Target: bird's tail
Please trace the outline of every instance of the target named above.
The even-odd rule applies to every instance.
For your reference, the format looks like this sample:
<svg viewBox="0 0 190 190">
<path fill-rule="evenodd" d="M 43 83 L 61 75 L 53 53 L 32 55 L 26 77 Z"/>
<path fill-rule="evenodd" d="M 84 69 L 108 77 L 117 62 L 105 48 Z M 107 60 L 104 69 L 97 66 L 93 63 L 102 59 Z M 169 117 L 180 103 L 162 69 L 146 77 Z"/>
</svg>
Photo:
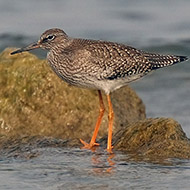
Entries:
<svg viewBox="0 0 190 190">
<path fill-rule="evenodd" d="M 164 67 L 165 67 L 181 62 L 188 60 L 188 57 L 184 56 L 167 55 L 165 55 L 167 56 L 155 54 L 150 54 L 147 56 L 145 57 L 149 60 L 148 61 L 152 63 L 151 66 L 152 64 L 152 70 L 157 69 Z"/>
</svg>

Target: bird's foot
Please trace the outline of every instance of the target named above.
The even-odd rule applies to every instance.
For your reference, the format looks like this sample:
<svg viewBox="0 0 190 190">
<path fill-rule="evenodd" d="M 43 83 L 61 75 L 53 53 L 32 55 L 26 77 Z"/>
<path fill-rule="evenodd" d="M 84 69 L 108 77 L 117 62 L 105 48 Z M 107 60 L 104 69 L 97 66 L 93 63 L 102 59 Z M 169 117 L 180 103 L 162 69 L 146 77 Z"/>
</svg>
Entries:
<svg viewBox="0 0 190 190">
<path fill-rule="evenodd" d="M 97 146 L 99 146 L 99 144 L 95 142 L 91 143 L 93 142 L 87 143 L 81 139 L 80 138 L 80 142 L 85 146 L 81 147 L 84 149 L 90 149 L 91 150 Z"/>
<path fill-rule="evenodd" d="M 113 146 L 111 146 L 106 149 L 108 153 L 112 154 L 113 153 L 112 148 L 113 150 Z"/>
</svg>

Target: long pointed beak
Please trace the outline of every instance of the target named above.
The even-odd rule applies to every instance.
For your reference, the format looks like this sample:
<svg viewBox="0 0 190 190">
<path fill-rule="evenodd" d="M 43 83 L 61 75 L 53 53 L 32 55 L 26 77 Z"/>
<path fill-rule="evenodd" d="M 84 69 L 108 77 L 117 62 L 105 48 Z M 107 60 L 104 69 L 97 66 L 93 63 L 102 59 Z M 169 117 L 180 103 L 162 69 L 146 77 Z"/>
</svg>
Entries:
<svg viewBox="0 0 190 190">
<path fill-rule="evenodd" d="M 33 50 L 31 49 L 35 49 L 40 48 L 40 46 L 39 42 L 37 42 L 32 44 L 31 44 L 26 47 L 18 49 L 10 53 L 12 55 L 23 52 Z"/>
</svg>

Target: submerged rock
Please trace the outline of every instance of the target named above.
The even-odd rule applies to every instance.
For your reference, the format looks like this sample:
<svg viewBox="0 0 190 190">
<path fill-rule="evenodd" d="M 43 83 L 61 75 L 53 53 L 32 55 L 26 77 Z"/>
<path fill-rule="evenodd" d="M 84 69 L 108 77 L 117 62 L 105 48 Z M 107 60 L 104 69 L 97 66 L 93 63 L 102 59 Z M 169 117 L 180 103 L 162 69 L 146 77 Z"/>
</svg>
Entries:
<svg viewBox="0 0 190 190">
<path fill-rule="evenodd" d="M 178 122 L 170 118 L 157 118 L 155 119 L 148 119 L 140 121 L 130 125 L 124 129 L 119 130 L 114 136 L 114 146 L 116 150 L 121 150 L 134 155 L 134 154 L 138 157 L 143 156 L 141 157 L 148 158 L 151 160 L 171 158 L 181 158 L 190 159 L 190 141 L 185 134 L 182 129 Z"/>
<path fill-rule="evenodd" d="M 0 121 L 4 122 L 0 130 L 0 134 L 5 136 L 8 138 L 11 136 L 34 136 L 38 135 L 42 136 L 46 136 L 63 139 L 67 139 L 82 138 L 87 141 L 91 138 L 95 124 L 99 111 L 99 101 L 96 91 L 95 91 L 73 87 L 68 85 L 60 79 L 57 76 L 46 63 L 46 61 L 40 59 L 28 52 L 12 56 L 10 55 L 11 49 L 7 49 L 0 54 L 0 84 L 1 88 L 0 95 Z M 113 105 L 115 112 L 115 118 L 114 131 L 126 126 L 129 123 L 137 121 L 145 118 L 145 106 L 141 100 L 131 88 L 126 87 L 112 94 Z M 105 111 L 98 138 L 99 138 L 107 134 L 107 114 Z"/>
</svg>

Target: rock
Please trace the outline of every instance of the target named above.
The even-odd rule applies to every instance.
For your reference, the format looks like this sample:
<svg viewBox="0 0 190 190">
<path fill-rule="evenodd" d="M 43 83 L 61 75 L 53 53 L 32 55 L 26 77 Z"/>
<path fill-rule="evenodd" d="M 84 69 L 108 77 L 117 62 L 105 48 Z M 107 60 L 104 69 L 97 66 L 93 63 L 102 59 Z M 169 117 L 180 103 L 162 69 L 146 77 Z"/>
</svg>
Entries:
<svg viewBox="0 0 190 190">
<path fill-rule="evenodd" d="M 136 122 L 137 123 L 132 124 L 128 127 L 122 129 L 117 132 L 114 136 L 114 144 L 115 150 L 121 150 L 128 153 L 135 155 L 137 159 L 141 157 L 151 160 L 165 159 L 170 158 L 181 158 L 190 159 L 190 140 L 186 136 L 178 122 L 172 119 L 168 118 L 157 118 L 155 119 L 148 119 Z"/>
<path fill-rule="evenodd" d="M 0 95 L 0 121 L 2 121 L 2 125 L 0 128 L 0 136 L 4 136 L 8 138 L 12 136 L 35 136 L 50 137 L 62 139 L 77 139 L 81 138 L 87 141 L 89 141 L 92 135 L 99 109 L 99 105 L 97 92 L 95 91 L 73 87 L 68 85 L 60 79 L 57 76 L 46 63 L 46 61 L 40 59 L 28 52 L 11 56 L 10 53 L 13 49 L 7 49 L 0 54 L 0 84 L 1 88 Z M 129 123 L 137 121 L 145 118 L 145 106 L 141 100 L 131 88 L 125 87 L 112 94 L 113 105 L 115 112 L 115 118 L 114 131 L 126 126 Z M 98 138 L 107 135 L 107 113 L 105 113 L 100 130 Z"/>
<path fill-rule="evenodd" d="M 42 154 L 41 148 L 45 149 L 46 148 L 52 148 L 67 147 L 69 142 L 66 140 L 57 139 L 49 137 L 33 136 L 25 136 L 19 137 L 21 136 L 14 137 L 12 136 L 11 138 L 7 139 L 8 138 L 3 139 L 1 136 L 0 141 L 0 159 L 9 158 L 15 158 L 30 159 L 38 156 Z M 74 144 L 74 139 L 73 142 Z"/>
</svg>

